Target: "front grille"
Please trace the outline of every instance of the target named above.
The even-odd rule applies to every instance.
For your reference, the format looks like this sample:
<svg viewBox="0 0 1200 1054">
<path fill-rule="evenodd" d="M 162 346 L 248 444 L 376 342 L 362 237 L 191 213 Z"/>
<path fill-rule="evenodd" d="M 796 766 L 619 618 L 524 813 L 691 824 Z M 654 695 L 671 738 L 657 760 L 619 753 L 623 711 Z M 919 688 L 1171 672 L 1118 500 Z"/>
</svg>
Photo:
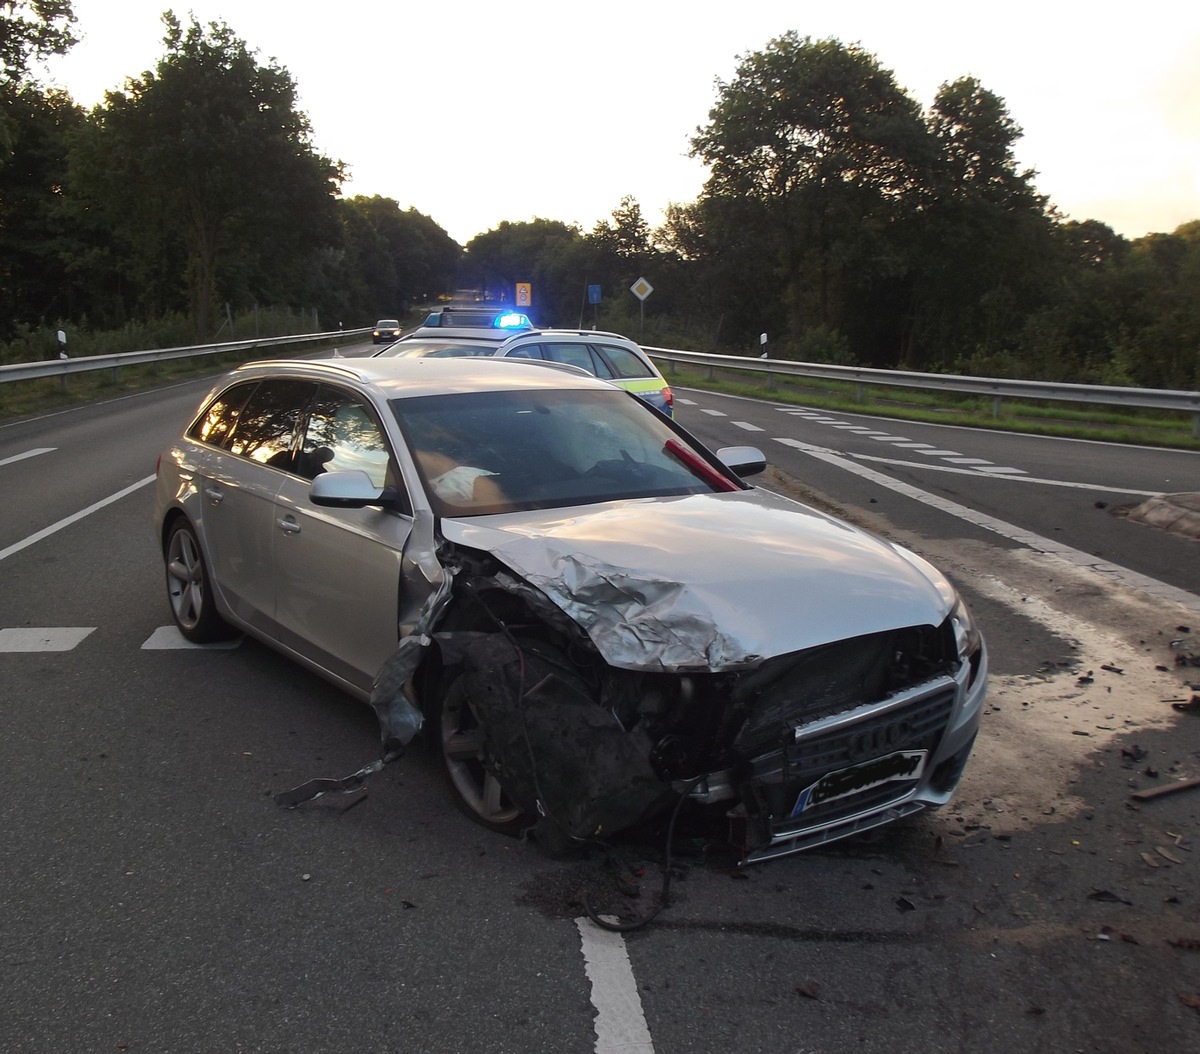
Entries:
<svg viewBox="0 0 1200 1054">
<path fill-rule="evenodd" d="M 897 699 L 863 715 L 861 719 L 836 724 L 822 731 L 819 725 L 807 734 L 802 726 L 792 733 L 795 741 L 753 759 L 749 764 L 748 783 L 763 813 L 776 825 L 792 830 L 825 825 L 859 812 L 876 810 L 907 796 L 916 787 L 916 780 L 894 780 L 809 807 L 793 821 L 791 814 L 800 793 L 827 775 L 901 751 L 925 750 L 932 757 L 953 714 L 957 688 L 950 678 L 941 678 L 911 693 L 912 699 Z"/>
<path fill-rule="evenodd" d="M 774 659 L 742 677 L 735 692 L 744 719 L 732 746 L 741 757 L 753 757 L 775 748 L 792 738 L 792 729 L 850 712 L 870 703 L 881 703 L 950 671 L 955 653 L 952 638 L 945 624 L 941 627 L 918 626 L 840 641 Z"/>
</svg>

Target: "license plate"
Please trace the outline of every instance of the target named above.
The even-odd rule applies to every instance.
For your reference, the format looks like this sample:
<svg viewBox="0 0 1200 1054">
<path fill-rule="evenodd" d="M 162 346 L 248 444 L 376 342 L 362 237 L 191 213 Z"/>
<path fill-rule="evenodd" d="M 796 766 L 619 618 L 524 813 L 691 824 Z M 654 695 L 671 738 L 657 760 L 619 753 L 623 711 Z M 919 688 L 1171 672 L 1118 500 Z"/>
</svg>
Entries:
<svg viewBox="0 0 1200 1054">
<path fill-rule="evenodd" d="M 912 751 L 899 751 L 864 763 L 828 773 L 800 793 L 791 814 L 793 819 L 808 809 L 832 801 L 893 781 L 919 779 L 924 770 L 928 753 L 925 749 Z"/>
</svg>

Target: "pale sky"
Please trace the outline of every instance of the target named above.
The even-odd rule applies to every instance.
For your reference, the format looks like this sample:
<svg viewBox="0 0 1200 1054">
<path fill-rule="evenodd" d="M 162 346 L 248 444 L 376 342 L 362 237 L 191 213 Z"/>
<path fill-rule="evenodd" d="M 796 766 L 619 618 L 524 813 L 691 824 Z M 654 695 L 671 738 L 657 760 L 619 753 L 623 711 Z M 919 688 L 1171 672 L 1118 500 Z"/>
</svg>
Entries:
<svg viewBox="0 0 1200 1054">
<path fill-rule="evenodd" d="M 1140 0 L 1127 4 L 1013 0 L 987 5 L 935 0 L 722 0 L 644 0 L 627 3 L 573 3 L 568 0 L 413 2 L 409 0 L 345 0 L 323 5 L 251 0 L 73 0 L 80 44 L 48 66 L 44 77 L 87 107 L 157 63 L 164 53 L 161 13 L 171 7 L 185 24 L 191 11 L 203 23 L 222 20 L 265 61 L 272 60 L 292 73 L 318 150 L 349 167 L 344 195 L 378 194 L 428 215 L 461 244 L 501 223 L 541 217 L 591 227 L 632 194 L 649 223 L 657 226 L 667 204 L 695 201 L 707 175 L 700 162 L 688 158 L 689 139 L 717 100 L 715 81 L 733 79 L 739 57 L 790 31 L 864 46 L 922 107 L 928 107 L 941 84 L 969 74 L 1002 98 L 1024 134 L 1016 149 L 1019 164 L 1037 170 L 1035 184 L 1069 219 L 1102 221 L 1130 238 L 1200 219 L 1200 5 L 1179 0 Z"/>
</svg>

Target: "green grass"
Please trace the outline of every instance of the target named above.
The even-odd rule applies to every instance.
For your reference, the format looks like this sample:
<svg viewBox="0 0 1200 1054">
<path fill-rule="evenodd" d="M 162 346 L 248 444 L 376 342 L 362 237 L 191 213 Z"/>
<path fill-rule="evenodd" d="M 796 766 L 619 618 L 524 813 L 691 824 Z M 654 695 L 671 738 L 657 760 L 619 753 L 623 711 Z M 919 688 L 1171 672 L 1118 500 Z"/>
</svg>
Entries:
<svg viewBox="0 0 1200 1054">
<path fill-rule="evenodd" d="M 773 384 L 762 374 L 662 362 L 665 377 L 673 386 L 687 387 L 842 412 L 930 423 L 948 423 L 959 426 L 1200 451 L 1200 438 L 1192 437 L 1192 415 L 1150 411 L 1120 412 L 1109 407 L 1023 401 L 1004 398 L 999 416 L 993 414 L 991 397 L 960 396 L 926 390 L 864 385 L 862 401 L 857 398 L 858 384 L 817 379 L 774 376 Z"/>
</svg>

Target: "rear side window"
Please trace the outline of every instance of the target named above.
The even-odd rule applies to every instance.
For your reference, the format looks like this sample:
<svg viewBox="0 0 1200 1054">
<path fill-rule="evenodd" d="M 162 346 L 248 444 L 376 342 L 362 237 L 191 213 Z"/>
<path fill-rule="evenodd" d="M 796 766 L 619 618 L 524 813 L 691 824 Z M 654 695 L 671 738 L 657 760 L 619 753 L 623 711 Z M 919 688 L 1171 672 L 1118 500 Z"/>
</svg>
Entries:
<svg viewBox="0 0 1200 1054">
<path fill-rule="evenodd" d="M 579 367 L 594 375 L 610 380 L 614 377 L 612 371 L 604 361 L 594 354 L 586 343 L 564 342 L 562 343 L 548 343 L 543 345 L 543 354 L 547 359 Z"/>
<path fill-rule="evenodd" d="M 653 372 L 637 354 L 627 348 L 611 345 L 598 345 L 595 349 L 610 367 L 614 376 L 623 379 L 654 376 Z"/>
<path fill-rule="evenodd" d="M 222 445 L 234 455 L 287 470 L 292 469 L 292 450 L 299 423 L 314 395 L 316 386 L 313 382 L 281 379 L 263 381 L 256 389 L 241 411 L 232 433 Z"/>
<path fill-rule="evenodd" d="M 223 447 L 235 427 L 247 401 L 259 383 L 258 381 L 240 383 L 228 389 L 217 396 L 188 430 L 186 434 L 190 439 Z"/>
<path fill-rule="evenodd" d="M 506 353 L 506 357 L 515 358 L 543 359 L 542 349 L 540 345 L 534 344 L 523 344 Z"/>
</svg>

